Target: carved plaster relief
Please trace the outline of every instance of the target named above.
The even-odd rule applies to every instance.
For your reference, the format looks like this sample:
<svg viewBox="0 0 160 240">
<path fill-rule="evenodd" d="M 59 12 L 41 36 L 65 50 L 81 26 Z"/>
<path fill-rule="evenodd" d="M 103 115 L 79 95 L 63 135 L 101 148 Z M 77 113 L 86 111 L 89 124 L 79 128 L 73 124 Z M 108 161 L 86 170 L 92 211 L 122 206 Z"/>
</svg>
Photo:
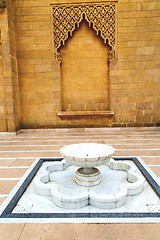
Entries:
<svg viewBox="0 0 160 240">
<path fill-rule="evenodd" d="M 2 54 L 2 42 L 1 29 L 0 30 L 0 57 Z"/>
<path fill-rule="evenodd" d="M 116 7 L 115 3 L 85 3 L 87 4 L 81 3 L 83 4 L 74 4 L 70 5 L 68 4 L 58 5 L 52 6 L 53 18 L 53 29 L 54 37 L 55 59 L 61 63 L 61 56 L 59 52 L 59 48 L 64 45 L 69 36 L 72 36 L 73 31 L 77 28 L 84 18 L 89 24 L 89 26 L 93 28 L 99 36 L 103 39 L 105 44 L 109 44 L 113 49 L 109 52 L 108 59 L 109 60 L 115 57 L 115 51 L 116 33 L 115 35 L 116 29 L 116 16 L 115 18 L 116 11 Z"/>
<path fill-rule="evenodd" d="M 0 46 L 1 44 L 1 28 L 0 30 Z"/>
<path fill-rule="evenodd" d="M 0 13 L 2 13 L 6 7 L 6 3 L 5 0 L 0 0 Z"/>
</svg>

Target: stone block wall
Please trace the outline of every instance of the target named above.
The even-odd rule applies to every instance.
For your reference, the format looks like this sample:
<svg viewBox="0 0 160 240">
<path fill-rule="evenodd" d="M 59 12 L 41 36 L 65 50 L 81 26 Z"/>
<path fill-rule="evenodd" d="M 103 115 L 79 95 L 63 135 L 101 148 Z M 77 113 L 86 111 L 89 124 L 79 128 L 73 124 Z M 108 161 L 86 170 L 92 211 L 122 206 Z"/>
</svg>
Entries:
<svg viewBox="0 0 160 240">
<path fill-rule="evenodd" d="M 6 115 L 5 100 L 5 93 L 4 86 L 3 71 L 3 66 L 2 51 L 2 43 L 1 32 L 1 28 L 0 30 L 0 131 L 7 131 L 6 120 Z"/>
<path fill-rule="evenodd" d="M 1 96 L 3 107 L 3 114 L 0 116 L 3 116 L 2 125 L 0 125 L 0 131 L 7 131 L 12 132 L 17 131 L 20 127 L 20 108 L 19 99 L 18 76 L 17 66 L 16 49 L 16 44 L 14 24 L 14 11 L 13 2 L 12 0 L 8 0 L 6 9 L 3 10 L 0 15 L 1 45 L 1 63 L 0 65 L 1 69 L 0 73 L 1 81 L 1 86 L 2 92 L 3 92 Z"/>
<path fill-rule="evenodd" d="M 115 112 L 113 117 L 110 122 L 105 118 L 97 117 L 60 119 L 57 114 L 62 110 L 61 101 L 61 74 L 60 64 L 54 59 L 53 42 L 53 30 L 51 8 L 50 3 L 62 3 L 65 1 L 59 0 L 47 0 L 43 1 L 39 0 L 9 0 L 7 6 L 4 12 L 0 14 L 0 22 L 2 49 L 0 56 L 0 87 L 1 94 L 0 99 L 0 131 L 15 131 L 21 128 L 75 127 L 104 126 L 154 126 L 160 124 L 160 22 L 160 0 L 118 0 L 117 5 L 117 58 L 110 61 L 109 93 L 110 110 Z M 78 0 L 66 0 L 65 2 L 72 3 L 80 2 Z M 83 3 L 89 1 L 85 0 Z M 91 2 L 98 2 L 94 0 Z"/>
<path fill-rule="evenodd" d="M 50 1 L 15 1 L 15 24 L 16 34 L 17 54 L 18 64 L 19 84 L 20 92 L 21 114 L 21 127 L 24 128 L 54 127 L 59 126 L 59 120 L 57 113 L 60 109 L 61 98 L 60 85 L 60 73 L 58 72 L 59 66 L 53 59 L 52 42 L 52 31 L 51 12 Z"/>
<path fill-rule="evenodd" d="M 17 60 L 16 43 L 16 39 L 15 37 L 16 35 L 14 23 L 15 21 L 15 17 L 14 13 L 15 11 L 14 6 L 14 2 L 13 0 L 9 0 L 7 3 L 8 24 L 9 44 L 9 52 L 8 61 L 9 67 L 6 68 L 12 72 L 8 74 L 9 78 L 9 82 L 10 86 L 12 89 L 12 91 L 6 91 L 6 100 L 8 101 L 6 104 L 7 108 L 10 104 L 10 109 L 8 115 L 13 115 L 14 117 L 15 127 L 14 125 L 15 130 L 18 130 L 20 127 L 20 120 L 21 114 L 20 110 L 19 91 L 18 73 Z M 12 126 L 13 125 L 13 121 L 11 117 L 11 120 L 9 124 Z M 13 104 L 12 102 L 10 99 L 11 95 L 13 99 Z M 8 128 L 13 128 L 9 126 Z"/>
<path fill-rule="evenodd" d="M 114 125 L 120 124 L 130 126 L 134 125 L 139 126 L 148 126 L 156 124 L 159 125 L 160 121 L 160 104 L 159 106 L 160 98 L 160 30 L 159 26 L 160 22 L 160 1 L 150 1 L 146 0 L 142 1 L 136 0 L 129 1 L 125 0 L 120 0 L 118 3 L 118 60 L 112 65 L 111 76 L 111 108 L 114 109 L 115 114 L 114 119 Z"/>
<path fill-rule="evenodd" d="M 61 74 L 61 80 L 62 106 L 62 110 L 85 111 L 101 111 L 109 109 L 109 101 L 108 97 L 109 95 L 108 90 L 109 86 L 108 71 L 108 66 L 107 57 L 110 50 L 109 46 L 104 44 L 103 38 L 97 36 L 95 30 L 91 29 L 86 21 L 82 21 L 79 27 L 73 32 L 72 37 L 67 40 L 65 45 L 60 49 L 61 57 L 62 55 Z"/>
</svg>

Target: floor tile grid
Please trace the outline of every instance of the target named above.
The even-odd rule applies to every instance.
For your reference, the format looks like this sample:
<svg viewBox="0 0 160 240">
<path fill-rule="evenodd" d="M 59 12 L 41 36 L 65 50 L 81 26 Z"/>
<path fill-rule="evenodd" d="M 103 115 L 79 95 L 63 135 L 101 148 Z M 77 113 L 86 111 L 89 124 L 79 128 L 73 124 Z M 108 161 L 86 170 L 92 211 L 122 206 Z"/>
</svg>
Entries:
<svg viewBox="0 0 160 240">
<path fill-rule="evenodd" d="M 76 129 L 55 131 L 55 135 L 49 131 L 44 130 L 40 133 L 37 131 L 25 131 L 16 136 L 4 137 L 0 137 L 0 205 L 20 178 L 37 157 L 60 157 L 59 150 L 62 146 L 75 143 L 83 142 L 93 142 L 110 144 L 116 149 L 115 156 L 140 156 L 152 169 L 160 177 L 160 133 L 159 128 L 132 128 L 127 129 L 102 129 Z M 101 240 L 112 239 L 128 239 L 145 239 L 156 240 L 160 239 L 160 229 L 159 224 L 88 224 L 8 224 L 1 224 L 0 229 L 0 240 L 14 240 L 37 239 L 72 240 L 97 239 Z M 130 234 L 134 231 L 134 235 Z M 11 180 L 14 178 L 18 180 Z"/>
<path fill-rule="evenodd" d="M 113 131 L 104 128 L 102 133 L 101 129 L 90 129 L 87 131 L 84 129 L 79 129 L 74 131 L 72 129 L 66 133 L 65 130 L 62 133 L 62 129 L 58 134 L 58 130 L 55 134 L 48 131 L 37 132 L 25 131 L 20 133 L 16 136 L 4 137 L 0 137 L 0 186 L 3 184 L 8 186 L 8 193 L 7 190 L 7 186 L 4 193 L 0 187 L 0 200 L 4 199 L 5 194 L 9 193 L 11 189 L 11 183 L 14 185 L 21 177 L 27 169 L 37 157 L 60 157 L 59 149 L 65 145 L 82 142 L 93 142 L 110 144 L 116 149 L 115 156 L 140 156 L 151 168 L 159 177 L 160 173 L 160 133 L 159 128 L 153 130 L 152 128 L 137 129 L 131 128 L 133 129 L 122 129 L 120 133 L 119 130 L 113 129 Z M 134 144 L 132 140 L 132 139 L 134 139 Z"/>
</svg>

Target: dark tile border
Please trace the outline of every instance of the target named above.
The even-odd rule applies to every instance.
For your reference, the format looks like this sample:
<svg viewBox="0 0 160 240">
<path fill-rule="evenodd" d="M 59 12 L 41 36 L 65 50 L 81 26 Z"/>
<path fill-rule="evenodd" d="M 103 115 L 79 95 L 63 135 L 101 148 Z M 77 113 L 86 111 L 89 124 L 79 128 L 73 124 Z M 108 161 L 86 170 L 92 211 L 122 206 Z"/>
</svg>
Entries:
<svg viewBox="0 0 160 240">
<path fill-rule="evenodd" d="M 60 161 L 64 158 L 48 158 L 50 159 L 44 158 L 40 158 L 39 160 L 33 169 L 27 177 L 13 197 L 0 216 L 0 218 L 160 218 L 160 213 L 156 213 L 144 212 L 145 213 L 137 212 L 122 213 L 118 212 L 110 213 L 106 212 L 100 213 L 12 213 L 13 210 L 17 204 L 21 197 L 32 180 L 41 166 L 43 162 L 48 161 Z M 136 157 L 125 157 L 117 158 L 119 157 L 115 157 L 113 158 L 117 161 L 122 160 L 128 160 L 133 161 L 144 176 L 150 185 L 157 195 L 159 198 L 160 196 L 160 187 L 150 174 L 148 172 L 145 168 L 139 161 Z"/>
</svg>

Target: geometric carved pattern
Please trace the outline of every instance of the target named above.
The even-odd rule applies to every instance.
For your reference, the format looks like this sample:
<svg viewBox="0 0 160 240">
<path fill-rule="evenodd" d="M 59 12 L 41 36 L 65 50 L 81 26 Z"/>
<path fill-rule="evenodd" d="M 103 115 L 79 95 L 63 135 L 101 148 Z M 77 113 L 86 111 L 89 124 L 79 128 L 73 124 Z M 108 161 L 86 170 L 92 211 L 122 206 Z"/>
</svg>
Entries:
<svg viewBox="0 0 160 240">
<path fill-rule="evenodd" d="M 110 4 L 106 4 L 86 3 L 85 5 L 83 4 L 61 5 L 57 5 L 52 7 L 53 15 L 53 24 L 54 42 L 55 54 L 56 60 L 61 61 L 61 56 L 57 49 L 64 45 L 69 36 L 72 36 L 73 31 L 79 26 L 80 22 L 84 19 L 88 22 L 90 27 L 91 27 L 96 31 L 97 35 L 101 36 L 104 41 L 104 43 L 108 43 L 112 48 L 111 52 L 109 54 L 109 59 L 114 57 L 115 53 L 114 49 L 115 43 L 115 3 Z"/>
<path fill-rule="evenodd" d="M 2 43 L 1 40 L 2 42 L 1 35 L 1 28 L 0 30 L 0 55 L 2 55 Z"/>
<path fill-rule="evenodd" d="M 0 0 L 0 14 L 3 13 L 3 12 L 6 7 L 6 1 L 4 0 Z"/>
</svg>

